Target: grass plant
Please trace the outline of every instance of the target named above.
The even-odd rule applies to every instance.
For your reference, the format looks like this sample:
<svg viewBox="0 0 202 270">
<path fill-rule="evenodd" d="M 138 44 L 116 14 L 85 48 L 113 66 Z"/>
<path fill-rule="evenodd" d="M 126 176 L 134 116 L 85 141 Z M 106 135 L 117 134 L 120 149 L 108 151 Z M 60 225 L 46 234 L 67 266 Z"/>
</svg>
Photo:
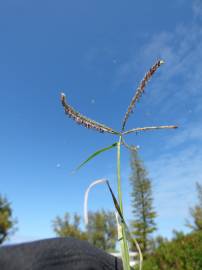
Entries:
<svg viewBox="0 0 202 270">
<path fill-rule="evenodd" d="M 123 266 L 124 270 L 130 270 L 129 259 L 129 253 L 128 240 L 132 238 L 129 230 L 124 218 L 123 204 L 122 200 L 121 177 L 121 146 L 124 146 L 130 150 L 138 149 L 134 146 L 128 145 L 124 138 L 127 134 L 140 132 L 149 131 L 160 129 L 174 129 L 178 127 L 174 125 L 154 126 L 134 128 L 130 130 L 124 131 L 129 117 L 133 111 L 145 90 L 145 88 L 148 82 L 157 70 L 164 62 L 163 60 L 158 60 L 149 70 L 145 75 L 135 92 L 130 103 L 123 120 L 121 130 L 120 132 L 115 130 L 114 129 L 103 124 L 97 122 L 83 115 L 78 112 L 71 106 L 67 103 L 65 94 L 63 92 L 61 95 L 61 102 L 64 108 L 66 114 L 76 122 L 81 125 L 87 128 L 96 130 L 103 133 L 109 133 L 114 135 L 118 137 L 115 143 L 110 146 L 106 147 L 95 152 L 83 162 L 78 166 L 76 170 L 80 169 L 84 165 L 98 155 L 115 147 L 117 148 L 117 173 L 118 195 L 118 201 L 116 198 L 109 184 L 108 180 L 105 181 L 108 186 L 110 192 L 112 196 L 115 208 L 117 212 L 118 226 L 118 236 L 120 243 L 122 258 Z M 132 239 L 135 242 L 140 259 L 139 260 L 139 269 L 142 270 L 142 256 L 140 248 L 136 240 Z M 99 183 L 103 182 L 103 180 L 97 182 Z"/>
</svg>

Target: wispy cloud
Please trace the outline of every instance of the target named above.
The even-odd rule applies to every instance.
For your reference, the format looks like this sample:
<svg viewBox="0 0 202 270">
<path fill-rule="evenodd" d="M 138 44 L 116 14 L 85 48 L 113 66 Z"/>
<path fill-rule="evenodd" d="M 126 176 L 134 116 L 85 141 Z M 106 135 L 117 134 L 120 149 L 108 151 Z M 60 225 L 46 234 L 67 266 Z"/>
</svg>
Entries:
<svg viewBox="0 0 202 270">
<path fill-rule="evenodd" d="M 192 124 L 188 125 L 181 129 L 183 130 L 175 135 L 174 133 L 172 137 L 170 137 L 169 142 L 167 146 L 167 148 L 179 146 L 183 144 L 192 143 L 194 144 L 202 142 L 202 123 L 198 122 L 197 125 Z"/>
<path fill-rule="evenodd" d="M 193 3 L 193 12 L 195 16 L 201 18 L 202 16 L 202 4 L 201 0 L 194 0 Z"/>
<path fill-rule="evenodd" d="M 193 3 L 193 14 L 192 21 L 185 23 L 179 23 L 172 32 L 164 31 L 149 37 L 145 45 L 141 47 L 140 51 L 129 61 L 123 64 L 120 68 L 117 76 L 119 81 L 128 79 L 128 77 L 133 77 L 137 70 L 145 70 L 145 67 L 150 67 L 157 58 L 161 58 L 165 60 L 166 64 L 162 68 L 162 72 L 157 73 L 158 79 L 152 81 L 151 90 L 146 90 L 147 94 L 147 98 L 144 102 L 150 107 L 159 108 L 162 115 L 173 111 L 173 113 L 188 109 L 190 104 L 193 106 L 193 113 L 197 113 L 202 110 L 202 83 L 202 33 L 201 22 L 198 17 L 195 18 L 197 13 L 199 15 L 202 10 L 202 2 L 195 0 Z M 180 121 L 184 121 L 182 114 Z"/>
<path fill-rule="evenodd" d="M 150 100 L 156 106 L 163 104 L 163 109 L 161 105 L 162 112 L 170 111 L 172 108 L 175 111 L 180 108 L 184 108 L 184 104 L 188 105 L 191 103 L 195 104 L 199 102 L 198 98 L 202 101 L 202 94 L 201 90 L 202 80 L 202 53 L 201 49 L 202 45 L 202 30 L 199 24 L 193 24 L 189 26 L 181 25 L 177 27 L 174 33 L 169 33 L 165 32 L 153 37 L 149 44 L 144 49 L 141 56 L 146 59 L 152 59 L 151 55 L 155 56 L 159 55 L 159 57 L 165 59 L 166 63 L 163 72 L 161 72 L 158 78 L 153 84 L 153 88 L 155 89 L 150 96 Z M 196 110 L 202 110 L 202 107 L 197 107 Z"/>
<path fill-rule="evenodd" d="M 125 63 L 119 71 L 119 81 L 121 74 L 123 79 L 131 75 L 138 66 L 142 69 L 142 66 L 149 66 L 158 58 L 163 58 L 166 62 L 162 72 L 157 73 L 158 79 L 152 82 L 153 91 L 147 91 L 147 99 L 144 100 L 146 106 L 154 110 L 158 109 L 158 113 L 154 117 L 165 120 L 172 119 L 172 123 L 179 124 L 181 128 L 167 140 L 168 141 L 164 148 L 165 151 L 160 156 L 154 157 L 152 161 L 147 161 L 146 164 L 151 177 L 154 181 L 154 192 L 155 204 L 158 215 L 158 223 L 160 231 L 163 235 L 171 236 L 172 229 L 184 230 L 185 219 L 188 217 L 188 210 L 196 201 L 195 181 L 202 182 L 202 170 L 201 166 L 202 156 L 201 144 L 202 140 L 202 124 L 201 120 L 202 110 L 202 32 L 201 24 L 202 12 L 202 1 L 194 0 L 192 6 L 193 11 L 192 21 L 178 24 L 172 32 L 165 31 L 157 34 L 149 38 L 147 44 L 141 48 L 139 52 L 132 61 Z"/>
<path fill-rule="evenodd" d="M 171 154 L 165 154 L 152 161 L 148 162 L 147 165 L 149 169 L 150 175 L 152 179 L 155 179 L 154 184 L 154 189 L 155 207 L 157 211 L 158 215 L 158 222 L 160 231 L 166 235 L 171 235 L 172 229 L 185 230 L 185 220 L 189 215 L 189 207 L 195 204 L 197 198 L 195 188 L 195 184 L 197 181 L 202 183 L 202 171 L 201 167 L 202 153 L 197 146 L 192 146 L 176 153 L 175 155 Z"/>
</svg>

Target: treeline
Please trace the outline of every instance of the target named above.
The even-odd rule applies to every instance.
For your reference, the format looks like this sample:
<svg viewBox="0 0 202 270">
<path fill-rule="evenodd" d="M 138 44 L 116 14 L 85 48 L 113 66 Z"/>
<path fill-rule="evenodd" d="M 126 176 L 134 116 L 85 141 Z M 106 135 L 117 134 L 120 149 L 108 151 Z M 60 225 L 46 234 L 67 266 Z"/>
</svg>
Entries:
<svg viewBox="0 0 202 270">
<path fill-rule="evenodd" d="M 79 239 L 88 241 L 95 246 L 99 248 L 103 249 L 108 252 L 112 252 L 115 251 L 117 239 L 117 233 L 116 220 L 114 212 L 102 210 L 101 211 L 91 212 L 89 214 L 89 222 L 87 228 L 82 230 L 80 225 L 81 217 L 77 214 L 72 215 L 71 217 L 69 213 L 65 213 L 63 218 L 57 216 L 53 222 L 53 229 L 57 236 L 64 237 L 70 236 Z"/>
<path fill-rule="evenodd" d="M 152 236 L 153 232 L 158 229 L 155 220 L 157 214 L 153 207 L 152 183 L 144 166 L 138 155 L 137 151 L 131 151 L 131 174 L 130 178 L 131 188 L 131 193 L 132 219 L 129 224 L 133 237 L 137 239 L 142 251 L 144 259 L 144 266 L 143 270 L 151 269 L 158 270 L 176 269 L 183 270 L 195 270 L 202 269 L 201 261 L 202 255 L 202 184 L 196 183 L 198 198 L 198 203 L 194 207 L 190 208 L 190 213 L 191 221 L 187 221 L 186 224 L 191 230 L 191 234 L 185 235 L 183 233 L 175 232 L 173 239 L 169 241 L 161 236 L 154 238 Z M 81 217 L 77 214 L 71 215 L 67 212 L 62 217 L 58 216 L 52 221 L 53 230 L 57 236 L 62 237 L 72 236 L 79 239 L 86 240 L 99 248 L 103 249 L 108 252 L 115 251 L 117 242 L 117 231 L 116 220 L 114 212 L 102 210 L 89 213 L 89 225 L 85 228 L 81 226 Z M 0 245 L 14 232 L 16 226 L 16 222 L 13 217 L 11 205 L 4 196 L 0 196 Z M 136 247 L 130 242 L 130 251 L 136 251 Z"/>
</svg>

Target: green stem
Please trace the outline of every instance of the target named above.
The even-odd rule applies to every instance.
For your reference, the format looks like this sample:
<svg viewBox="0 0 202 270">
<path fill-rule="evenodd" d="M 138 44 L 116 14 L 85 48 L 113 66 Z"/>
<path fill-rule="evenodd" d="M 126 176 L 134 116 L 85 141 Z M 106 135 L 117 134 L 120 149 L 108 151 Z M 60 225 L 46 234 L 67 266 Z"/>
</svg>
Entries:
<svg viewBox="0 0 202 270">
<path fill-rule="evenodd" d="M 121 184 L 121 180 L 120 165 L 120 150 L 121 140 L 121 136 L 117 145 L 117 173 L 118 189 L 118 193 L 119 205 L 122 213 L 123 215 L 123 210 L 122 197 Z"/>
<path fill-rule="evenodd" d="M 124 270 L 130 270 L 129 257 L 129 252 L 128 245 L 126 237 L 125 227 L 123 222 L 119 225 L 121 225 L 121 229 L 119 237 L 120 237 L 121 252 L 122 256 L 123 266 Z M 121 135 L 117 144 L 117 172 L 118 190 L 118 197 L 120 208 L 121 211 L 123 216 L 123 208 L 122 197 L 121 182 L 120 163 L 120 153 L 121 139 Z"/>
</svg>

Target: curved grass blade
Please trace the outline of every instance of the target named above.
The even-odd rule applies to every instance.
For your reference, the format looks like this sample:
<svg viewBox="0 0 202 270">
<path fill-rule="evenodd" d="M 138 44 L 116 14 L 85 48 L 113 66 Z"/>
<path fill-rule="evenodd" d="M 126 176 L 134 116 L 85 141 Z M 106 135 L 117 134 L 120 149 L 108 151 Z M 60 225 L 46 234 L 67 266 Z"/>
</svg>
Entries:
<svg viewBox="0 0 202 270">
<path fill-rule="evenodd" d="M 88 198 L 90 190 L 96 185 L 106 183 L 107 180 L 105 179 L 99 179 L 94 181 L 88 186 L 88 188 L 86 190 L 84 198 L 84 223 L 86 227 L 88 224 Z"/>
<path fill-rule="evenodd" d="M 127 144 L 125 140 L 124 141 L 123 136 L 121 142 L 128 150 L 133 151 L 137 151 L 138 147 L 138 146 L 131 145 Z"/>
<path fill-rule="evenodd" d="M 130 240 L 136 248 L 138 252 L 139 256 L 139 270 L 142 270 L 143 260 L 143 258 L 141 250 L 139 245 L 137 241 L 132 235 L 127 225 L 120 217 L 117 211 L 116 213 L 116 217 L 118 229 L 118 233 L 119 241 L 121 241 L 122 240 L 124 236 L 123 235 L 123 231 L 128 240 L 129 238 Z M 125 261 L 125 269 L 127 269 L 127 264 Z M 129 268 L 132 269 L 134 268 Z M 136 267 L 135 269 L 137 269 Z"/>
<path fill-rule="evenodd" d="M 84 166 L 84 165 L 95 157 L 103 152 L 104 152 L 113 148 L 117 146 L 117 143 L 115 143 L 110 146 L 99 150 L 95 152 L 91 155 L 83 162 L 76 168 L 74 172 L 78 171 L 80 168 Z"/>
<path fill-rule="evenodd" d="M 132 237 L 131 233 L 128 227 L 122 214 L 122 212 L 118 202 L 112 190 L 108 180 L 105 180 L 106 183 L 111 194 L 114 204 L 115 208 L 116 208 L 118 215 L 118 222 L 120 225 L 120 226 L 125 228 L 124 232 L 126 233 L 127 238 L 129 238 L 135 245 L 139 254 L 140 259 L 139 262 L 139 269 L 141 270 L 142 268 L 143 257 L 141 251 L 140 247 L 137 241 L 134 237 Z"/>
<path fill-rule="evenodd" d="M 110 192 L 116 211 L 116 216 L 118 228 L 119 240 L 123 242 L 123 237 L 126 237 L 131 240 L 136 247 L 139 254 L 140 259 L 139 260 L 139 269 L 141 270 L 142 268 L 142 262 L 143 260 L 141 250 L 137 241 L 131 234 L 129 229 L 122 214 L 119 204 L 114 193 L 115 192 L 113 192 L 108 180 L 104 178 L 93 181 L 86 190 L 84 198 L 84 222 L 86 227 L 88 224 L 88 198 L 90 190 L 95 186 L 99 184 L 107 184 L 107 186 Z M 129 268 L 128 267 L 126 260 L 125 263 L 125 269 Z M 124 261 L 123 259 L 123 263 L 124 265 Z M 124 231 L 123 229 L 124 227 Z"/>
<path fill-rule="evenodd" d="M 108 127 L 103 124 L 97 122 L 83 115 L 78 112 L 66 102 L 66 98 L 64 93 L 61 93 L 61 102 L 64 108 L 66 114 L 76 122 L 88 128 L 94 129 L 102 133 L 107 132 L 113 134 L 119 134 L 119 132 L 114 131 L 112 128 Z"/>
<path fill-rule="evenodd" d="M 122 131 L 124 131 L 126 123 L 130 115 L 138 100 L 140 99 L 149 80 L 156 71 L 164 62 L 163 60 L 158 60 L 150 69 L 145 75 L 143 79 L 140 83 L 135 93 L 135 94 L 132 99 L 127 111 L 124 118 L 122 126 Z"/>
</svg>

